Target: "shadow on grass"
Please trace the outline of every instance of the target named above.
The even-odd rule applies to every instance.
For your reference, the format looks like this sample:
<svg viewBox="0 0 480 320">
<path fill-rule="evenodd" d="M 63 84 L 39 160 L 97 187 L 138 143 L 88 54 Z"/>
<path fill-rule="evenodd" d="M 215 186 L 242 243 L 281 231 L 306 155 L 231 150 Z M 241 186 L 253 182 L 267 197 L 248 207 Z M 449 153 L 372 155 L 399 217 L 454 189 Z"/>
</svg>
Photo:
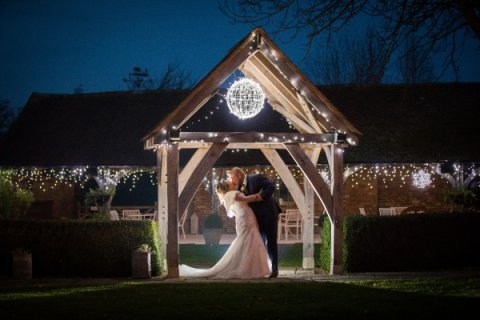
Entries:
<svg viewBox="0 0 480 320">
<path fill-rule="evenodd" d="M 67 286 L 62 288 L 43 286 L 31 286 L 19 288 L 0 288 L 0 305 L 3 319 L 61 318 L 74 319 L 95 319 L 100 318 L 123 319 L 144 319 L 154 317 L 209 319 L 296 319 L 301 318 L 340 319 L 372 319 L 381 318 L 386 319 L 427 318 L 436 317 L 459 319 L 467 318 L 467 314 L 476 311 L 480 302 L 478 296 L 480 279 L 476 278 L 473 284 L 473 297 L 450 296 L 449 283 L 444 280 L 428 280 L 431 286 L 437 286 L 441 290 L 423 292 L 419 282 L 418 292 L 412 292 L 400 282 L 391 284 L 385 280 L 382 288 L 376 288 L 374 282 L 363 284 L 332 282 L 279 282 L 266 280 L 258 283 L 240 282 L 236 283 L 220 282 L 177 283 L 153 282 L 119 282 L 115 284 L 95 286 Z M 455 279 L 454 292 L 461 287 L 472 286 L 471 279 Z"/>
</svg>

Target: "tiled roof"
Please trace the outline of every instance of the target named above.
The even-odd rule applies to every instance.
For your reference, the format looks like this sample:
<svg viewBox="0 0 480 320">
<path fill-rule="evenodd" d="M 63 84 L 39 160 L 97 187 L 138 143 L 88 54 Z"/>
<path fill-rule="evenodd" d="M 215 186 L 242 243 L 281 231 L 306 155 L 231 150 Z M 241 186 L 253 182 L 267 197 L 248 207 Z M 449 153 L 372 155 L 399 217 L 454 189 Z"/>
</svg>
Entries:
<svg viewBox="0 0 480 320">
<path fill-rule="evenodd" d="M 125 92 L 113 92 L 86 94 L 33 94 L 5 138 L 0 148 L 0 166 L 75 166 L 79 165 L 142 166 L 155 166 L 156 160 L 154 152 L 144 150 L 141 140 L 156 124 L 173 110 L 187 95 L 189 91 L 172 90 L 139 93 Z M 346 149 L 345 158 L 346 163 L 435 162 L 446 160 L 480 161 L 480 150 L 478 146 L 477 111 L 480 98 L 480 83 L 447 84 L 356 86 L 329 86 L 319 88 L 362 134 L 359 145 Z M 181 128 L 185 131 L 254 131 L 277 132 L 291 131 L 285 119 L 268 107 L 252 120 L 240 121 L 229 114 L 226 106 L 220 102 L 221 97 L 217 95 Z M 246 152 L 225 152 L 218 164 L 266 164 L 266 160 L 253 150 Z M 183 163 L 186 157 L 181 157 Z"/>
<path fill-rule="evenodd" d="M 480 99 L 480 83 L 451 83 L 445 84 L 398 85 L 364 86 L 342 86 L 322 87 L 321 89 L 344 114 L 363 134 L 358 147 L 350 148 L 345 155 L 345 162 L 380 162 L 385 163 L 394 162 L 398 163 L 407 162 L 436 162 L 444 160 L 473 161 L 480 161 L 480 151 L 478 139 L 480 135 L 478 130 Z"/>
</svg>

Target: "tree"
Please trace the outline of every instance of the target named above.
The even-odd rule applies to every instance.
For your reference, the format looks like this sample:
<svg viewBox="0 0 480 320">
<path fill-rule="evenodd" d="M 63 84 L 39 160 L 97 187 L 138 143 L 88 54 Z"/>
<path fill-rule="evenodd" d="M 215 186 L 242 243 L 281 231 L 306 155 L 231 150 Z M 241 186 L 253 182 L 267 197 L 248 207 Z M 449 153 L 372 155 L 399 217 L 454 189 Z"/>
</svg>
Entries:
<svg viewBox="0 0 480 320">
<path fill-rule="evenodd" d="M 0 218 L 19 218 L 25 215 L 30 207 L 34 200 L 33 192 L 27 189 L 20 188 L 19 186 L 12 181 L 12 170 L 0 170 Z"/>
<path fill-rule="evenodd" d="M 418 48 L 416 38 L 412 35 L 403 46 L 400 58 L 398 61 L 398 68 L 401 79 L 403 83 L 411 84 L 433 82 L 437 81 L 438 77 L 435 75 L 433 63 L 429 57 L 427 52 Z"/>
<path fill-rule="evenodd" d="M 1 136 L 7 132 L 15 117 L 15 113 L 13 109 L 10 107 L 10 103 L 9 100 L 0 100 L 0 136 Z"/>
<path fill-rule="evenodd" d="M 307 66 L 312 76 L 317 82 L 325 84 L 355 83 L 360 84 L 377 84 L 381 82 L 384 76 L 386 67 L 390 58 L 390 53 L 383 47 L 381 42 L 372 28 L 369 28 L 363 37 L 357 36 L 353 37 L 349 35 L 345 37 L 332 40 L 332 46 L 318 45 L 317 55 L 313 55 Z"/>
<path fill-rule="evenodd" d="M 157 89 L 186 89 L 191 87 L 194 82 L 191 78 L 189 74 L 184 71 L 180 69 L 180 65 L 178 64 L 169 63 L 165 68 L 163 73 L 160 76 L 158 82 Z"/>
<path fill-rule="evenodd" d="M 415 35 L 418 48 L 427 51 L 431 55 L 444 55 L 442 75 L 450 66 L 456 71 L 457 62 L 462 53 L 466 40 L 480 41 L 480 2 L 476 0 L 454 0 L 436 1 L 414 0 L 395 0 L 387 1 L 383 0 L 369 1 L 345 0 L 335 1 L 319 0 L 313 1 L 291 0 L 277 0 L 273 1 L 265 0 L 224 0 L 219 7 L 232 20 L 238 22 L 263 25 L 276 23 L 274 34 L 290 32 L 296 35 L 301 32 L 306 32 L 308 49 L 320 35 L 325 35 L 331 38 L 333 34 L 343 29 L 356 18 L 366 15 L 372 21 L 377 21 L 376 29 L 386 50 L 392 52 L 401 46 L 411 35 Z"/>
</svg>

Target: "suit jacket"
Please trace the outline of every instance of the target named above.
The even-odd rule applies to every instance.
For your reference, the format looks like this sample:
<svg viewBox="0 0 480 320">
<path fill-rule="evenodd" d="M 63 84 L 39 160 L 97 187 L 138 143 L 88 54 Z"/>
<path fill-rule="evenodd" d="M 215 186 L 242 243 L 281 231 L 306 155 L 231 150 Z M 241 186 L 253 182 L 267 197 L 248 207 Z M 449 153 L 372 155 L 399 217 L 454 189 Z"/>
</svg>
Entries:
<svg viewBox="0 0 480 320">
<path fill-rule="evenodd" d="M 258 174 L 254 175 L 246 175 L 246 194 L 253 194 L 260 193 L 263 200 L 258 202 L 253 202 L 249 203 L 257 218 L 259 225 L 264 226 L 274 226 L 274 222 L 278 220 L 278 215 L 281 211 L 280 207 L 274 198 L 273 195 L 275 188 L 274 182 L 268 179 L 265 176 Z"/>
</svg>

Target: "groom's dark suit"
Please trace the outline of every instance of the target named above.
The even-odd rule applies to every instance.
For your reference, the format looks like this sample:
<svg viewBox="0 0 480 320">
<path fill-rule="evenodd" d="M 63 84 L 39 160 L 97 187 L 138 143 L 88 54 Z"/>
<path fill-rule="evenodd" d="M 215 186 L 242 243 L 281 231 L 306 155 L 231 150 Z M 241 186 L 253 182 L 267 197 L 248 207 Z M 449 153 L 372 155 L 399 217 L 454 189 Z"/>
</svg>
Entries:
<svg viewBox="0 0 480 320">
<path fill-rule="evenodd" d="M 278 253 L 277 238 L 278 216 L 281 211 L 279 206 L 273 197 L 275 186 L 273 182 L 262 175 L 258 174 L 254 175 L 246 175 L 246 190 L 244 191 L 247 195 L 260 193 L 262 197 L 262 201 L 248 203 L 256 216 L 262 238 L 267 241 L 267 245 L 268 253 L 272 263 L 272 275 L 277 276 L 278 274 Z"/>
</svg>

